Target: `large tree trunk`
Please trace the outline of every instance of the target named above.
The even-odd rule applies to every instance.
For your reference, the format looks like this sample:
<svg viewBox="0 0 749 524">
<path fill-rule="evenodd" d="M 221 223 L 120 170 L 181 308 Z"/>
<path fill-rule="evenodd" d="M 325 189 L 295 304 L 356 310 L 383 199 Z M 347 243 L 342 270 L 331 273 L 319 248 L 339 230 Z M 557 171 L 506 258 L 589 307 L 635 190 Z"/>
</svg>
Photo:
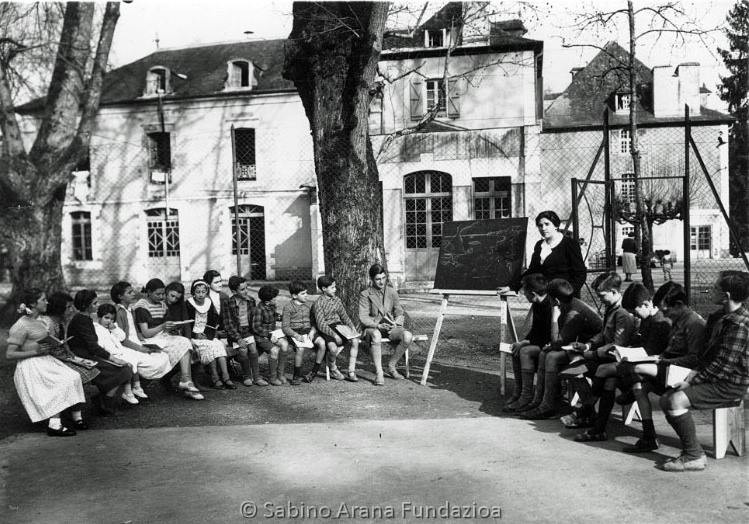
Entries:
<svg viewBox="0 0 749 524">
<path fill-rule="evenodd" d="M 31 150 L 27 154 L 21 136 L 21 128 L 15 114 L 9 81 L 10 63 L 0 63 L 0 126 L 4 139 L 0 153 L 0 213 L 0 239 L 8 248 L 13 287 L 8 302 L 0 314 L 4 323 L 11 320 L 20 295 L 26 288 L 37 287 L 49 292 L 65 288 L 61 262 L 61 234 L 62 212 L 67 186 L 72 170 L 80 158 L 87 154 L 93 124 L 100 98 L 103 77 L 119 12 L 119 3 L 107 2 L 92 65 L 91 43 L 94 23 L 94 3 L 66 3 L 61 36 L 43 115 Z M 34 45 L 33 40 L 23 45 Z"/>
<path fill-rule="evenodd" d="M 368 134 L 368 114 L 371 97 L 370 88 L 374 82 L 388 7 L 388 3 L 345 2 L 307 3 L 295 2 L 293 8 L 294 23 L 285 51 L 284 76 L 294 82 L 302 101 L 312 130 L 315 164 L 320 201 L 326 273 L 336 278 L 339 295 L 356 323 L 358 293 L 366 283 L 368 266 L 377 261 L 384 262 L 382 217 L 382 198 L 377 169 Z"/>
</svg>

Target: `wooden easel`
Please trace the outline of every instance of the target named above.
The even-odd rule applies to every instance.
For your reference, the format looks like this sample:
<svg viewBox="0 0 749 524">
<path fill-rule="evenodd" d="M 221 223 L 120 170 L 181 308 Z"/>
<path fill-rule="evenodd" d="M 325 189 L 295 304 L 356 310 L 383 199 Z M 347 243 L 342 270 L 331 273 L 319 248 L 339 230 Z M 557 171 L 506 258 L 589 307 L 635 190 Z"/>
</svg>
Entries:
<svg viewBox="0 0 749 524">
<path fill-rule="evenodd" d="M 430 292 L 433 294 L 441 294 L 443 296 L 433 335 L 432 334 L 429 350 L 420 383 L 422 385 L 426 385 L 428 379 L 430 366 L 434 356 L 439 336 L 449 300 L 450 295 L 497 296 L 497 291 L 487 290 L 445 290 L 435 289 Z M 507 300 L 511 296 L 518 296 L 514 291 L 499 293 L 500 305 L 500 312 L 499 339 L 500 347 L 503 342 L 506 326 L 510 326 L 512 337 L 514 342 L 518 340 L 516 330 Z M 500 351 L 500 394 L 504 396 L 505 390 L 505 385 L 506 363 L 507 352 Z"/>
</svg>

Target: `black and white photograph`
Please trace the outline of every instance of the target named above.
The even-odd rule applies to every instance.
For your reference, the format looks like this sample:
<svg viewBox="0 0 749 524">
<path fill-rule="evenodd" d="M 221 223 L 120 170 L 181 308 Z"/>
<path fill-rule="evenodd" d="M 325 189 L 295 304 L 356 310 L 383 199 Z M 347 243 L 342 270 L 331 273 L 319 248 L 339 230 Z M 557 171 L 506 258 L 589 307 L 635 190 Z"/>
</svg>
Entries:
<svg viewBox="0 0 749 524">
<path fill-rule="evenodd" d="M 749 384 L 749 0 L 524 0 L 450 1 L 135 0 L 78 2 L 0 1 L 0 523 L 391 522 L 716 523 L 749 521 L 749 460 L 746 449 Z"/>
</svg>

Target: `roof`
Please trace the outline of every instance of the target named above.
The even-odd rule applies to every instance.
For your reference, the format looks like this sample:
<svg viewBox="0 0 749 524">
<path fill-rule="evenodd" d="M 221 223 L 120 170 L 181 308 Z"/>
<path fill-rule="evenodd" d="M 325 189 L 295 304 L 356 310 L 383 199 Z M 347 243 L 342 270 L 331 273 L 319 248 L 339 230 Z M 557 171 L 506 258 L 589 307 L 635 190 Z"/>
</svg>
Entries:
<svg viewBox="0 0 749 524">
<path fill-rule="evenodd" d="M 161 66 L 168 68 L 171 72 L 171 92 L 164 95 L 164 99 L 198 97 L 223 93 L 227 74 L 227 63 L 234 59 L 247 59 L 254 65 L 257 84 L 251 91 L 240 91 L 244 93 L 282 91 L 295 90 L 293 83 L 283 78 L 281 74 L 284 62 L 284 39 L 224 43 L 169 50 L 160 50 L 138 60 L 108 72 L 105 77 L 101 101 L 101 105 L 134 101 L 142 97 L 147 73 L 152 67 Z M 186 75 L 186 79 L 178 78 L 175 74 Z"/>
<path fill-rule="evenodd" d="M 602 126 L 602 113 L 609 104 L 613 93 L 625 93 L 631 91 L 627 71 L 621 68 L 628 63 L 629 53 L 616 42 L 610 41 L 604 47 L 589 63 L 575 74 L 567 88 L 552 102 L 544 112 L 543 125 L 544 130 L 562 130 Z M 652 111 L 652 71 L 642 62 L 635 58 L 638 98 L 636 109 L 639 124 L 665 124 L 683 121 L 681 117 L 656 118 Z M 693 123 L 710 121 L 731 122 L 731 116 L 701 107 L 701 114 L 692 116 Z M 613 126 L 628 123 L 628 115 L 615 114 L 611 112 L 609 122 Z"/>
</svg>

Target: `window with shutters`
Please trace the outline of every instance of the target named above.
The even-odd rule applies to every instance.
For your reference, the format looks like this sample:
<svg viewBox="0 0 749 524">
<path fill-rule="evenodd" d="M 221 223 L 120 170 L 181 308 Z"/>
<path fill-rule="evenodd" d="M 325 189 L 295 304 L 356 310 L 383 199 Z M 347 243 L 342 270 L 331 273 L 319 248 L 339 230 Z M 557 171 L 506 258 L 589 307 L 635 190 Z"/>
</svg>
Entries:
<svg viewBox="0 0 749 524">
<path fill-rule="evenodd" d="M 226 85 L 227 90 L 228 89 L 252 88 L 252 81 L 253 65 L 247 60 L 236 59 L 228 62 L 228 69 Z"/>
<path fill-rule="evenodd" d="M 72 235 L 71 234 L 72 244 L 72 260 L 83 261 L 93 260 L 92 253 L 92 243 L 91 216 L 90 212 L 81 211 L 71 213 Z"/>
<path fill-rule="evenodd" d="M 512 216 L 511 205 L 511 177 L 492 177 L 490 178 L 477 178 L 473 179 L 474 191 L 474 218 L 478 220 L 508 218 Z"/>
<path fill-rule="evenodd" d="M 255 137 L 255 129 L 251 128 L 236 128 L 234 132 L 237 178 L 239 180 L 256 180 L 256 160 Z"/>
<path fill-rule="evenodd" d="M 176 257 L 180 256 L 179 222 L 178 217 L 178 211 L 175 209 L 170 209 L 168 218 L 164 208 L 146 210 L 147 223 L 148 253 L 149 258 Z"/>
<path fill-rule="evenodd" d="M 437 107 L 438 115 L 443 116 L 446 110 L 446 91 L 443 79 L 432 79 L 426 81 L 426 99 L 427 111 L 433 111 L 436 105 Z"/>
<path fill-rule="evenodd" d="M 144 91 L 144 95 L 166 94 L 169 90 L 169 80 L 170 74 L 167 68 L 158 66 L 160 67 L 153 67 L 148 71 L 146 79 L 146 86 Z"/>
<path fill-rule="evenodd" d="M 164 184 L 168 175 L 171 184 L 171 170 L 172 166 L 171 151 L 171 132 L 147 132 L 148 153 L 150 176 L 150 182 L 156 184 Z"/>
</svg>

